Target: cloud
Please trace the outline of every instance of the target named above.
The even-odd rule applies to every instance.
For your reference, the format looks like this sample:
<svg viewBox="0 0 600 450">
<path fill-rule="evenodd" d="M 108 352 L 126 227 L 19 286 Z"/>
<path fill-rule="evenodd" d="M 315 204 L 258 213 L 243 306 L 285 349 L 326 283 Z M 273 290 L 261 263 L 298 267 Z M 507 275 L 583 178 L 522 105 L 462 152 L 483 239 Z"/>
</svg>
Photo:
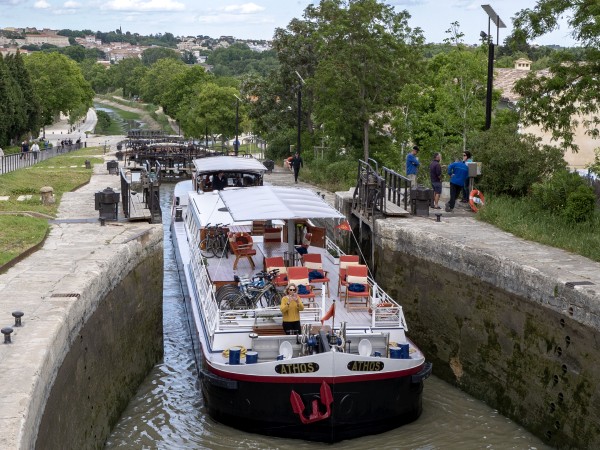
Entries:
<svg viewBox="0 0 600 450">
<path fill-rule="evenodd" d="M 103 9 L 122 11 L 180 11 L 185 10 L 185 4 L 179 2 L 174 0 L 111 0 L 102 6 Z"/>
<path fill-rule="evenodd" d="M 389 0 L 387 3 L 393 6 L 396 6 L 405 8 L 417 6 L 422 5 L 429 3 L 429 1 L 427 0 Z"/>
<path fill-rule="evenodd" d="M 74 1 L 66 1 L 63 6 L 64 8 L 73 9 L 80 8 L 81 6 L 78 2 Z"/>
<path fill-rule="evenodd" d="M 51 5 L 45 0 L 39 0 L 34 3 L 34 8 L 39 9 L 47 9 L 51 7 Z"/>
<path fill-rule="evenodd" d="M 230 5 L 222 9 L 227 13 L 240 14 L 253 14 L 264 11 L 265 8 L 254 3 L 247 3 L 239 5 Z"/>
</svg>

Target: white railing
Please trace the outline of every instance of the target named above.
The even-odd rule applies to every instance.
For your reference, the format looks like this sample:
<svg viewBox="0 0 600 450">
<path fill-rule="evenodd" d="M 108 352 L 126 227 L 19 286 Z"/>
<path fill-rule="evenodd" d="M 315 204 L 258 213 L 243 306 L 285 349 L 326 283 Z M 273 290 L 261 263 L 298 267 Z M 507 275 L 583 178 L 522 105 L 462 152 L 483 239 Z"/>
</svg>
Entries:
<svg viewBox="0 0 600 450">
<path fill-rule="evenodd" d="M 206 266 L 203 261 L 199 247 L 192 242 L 192 247 L 189 270 L 193 271 L 193 286 L 196 296 L 198 309 L 202 311 L 202 315 L 205 322 L 207 332 L 211 337 L 218 330 L 219 324 L 219 313 L 214 290 Z"/>
</svg>

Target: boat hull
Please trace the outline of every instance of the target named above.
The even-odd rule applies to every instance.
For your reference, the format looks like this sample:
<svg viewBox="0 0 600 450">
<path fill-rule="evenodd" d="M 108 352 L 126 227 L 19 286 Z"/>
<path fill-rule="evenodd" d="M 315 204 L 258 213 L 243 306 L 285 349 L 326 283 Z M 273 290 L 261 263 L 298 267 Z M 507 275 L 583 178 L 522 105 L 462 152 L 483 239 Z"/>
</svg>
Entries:
<svg viewBox="0 0 600 450">
<path fill-rule="evenodd" d="M 300 380 L 294 383 L 271 383 L 231 380 L 203 371 L 202 376 L 202 389 L 206 406 L 211 416 L 219 422 L 245 431 L 286 438 L 294 438 L 331 443 L 362 436 L 384 432 L 416 420 L 422 412 L 422 398 L 423 382 L 414 380 L 411 375 L 394 378 L 343 383 L 326 383 L 331 393 L 330 414 L 326 418 L 327 407 L 323 402 L 323 381 Z M 296 392 L 305 407 L 302 413 L 305 421 L 310 421 L 311 415 L 316 416 L 314 421 L 305 424 L 293 407 L 292 392 Z"/>
</svg>

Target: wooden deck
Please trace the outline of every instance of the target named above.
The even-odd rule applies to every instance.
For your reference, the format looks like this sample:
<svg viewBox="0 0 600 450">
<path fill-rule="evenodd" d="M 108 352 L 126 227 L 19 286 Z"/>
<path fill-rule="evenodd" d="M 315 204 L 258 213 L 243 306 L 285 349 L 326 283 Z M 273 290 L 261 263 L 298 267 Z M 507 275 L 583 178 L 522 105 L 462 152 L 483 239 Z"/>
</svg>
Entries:
<svg viewBox="0 0 600 450">
<path fill-rule="evenodd" d="M 330 278 L 330 292 L 320 283 L 311 283 L 315 289 L 316 297 L 314 302 L 303 301 L 306 306 L 314 304 L 324 312 L 328 311 L 331 306 L 335 301 L 335 323 L 338 324 L 342 321 L 347 321 L 350 327 L 363 326 L 369 326 L 371 322 L 371 315 L 366 307 L 359 309 L 349 309 L 344 306 L 344 295 L 343 291 L 340 299 L 337 294 L 339 271 L 339 263 L 323 248 L 310 246 L 308 250 L 311 253 L 321 253 L 324 270 L 328 272 L 328 278 Z M 257 272 L 264 271 L 264 256 L 284 256 L 284 252 L 288 251 L 288 243 L 264 243 L 259 241 L 254 243 L 258 254 L 252 257 L 256 267 L 253 269 L 245 258 L 239 260 L 237 270 L 232 269 L 235 258 L 231 255 L 227 258 L 223 257 L 219 258 L 215 257 L 208 259 L 208 268 L 210 276 L 213 282 L 219 285 L 229 283 L 234 284 L 234 275 L 244 278 L 252 278 Z M 322 306 L 323 294 L 325 294 L 324 307 Z"/>
</svg>

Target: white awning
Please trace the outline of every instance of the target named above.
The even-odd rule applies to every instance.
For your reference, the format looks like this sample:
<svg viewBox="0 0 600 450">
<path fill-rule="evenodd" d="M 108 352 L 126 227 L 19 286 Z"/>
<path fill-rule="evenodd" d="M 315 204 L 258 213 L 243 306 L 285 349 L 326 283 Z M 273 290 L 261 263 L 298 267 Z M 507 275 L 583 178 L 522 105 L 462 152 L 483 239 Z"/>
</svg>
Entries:
<svg viewBox="0 0 600 450">
<path fill-rule="evenodd" d="M 256 172 L 263 173 L 267 171 L 267 168 L 258 160 L 252 157 L 220 156 L 212 156 L 210 157 L 195 159 L 194 164 L 198 173 L 199 174 L 223 172 L 244 172 L 249 173 Z"/>
<path fill-rule="evenodd" d="M 221 191 L 219 194 L 228 210 L 235 221 L 291 219 L 346 218 L 343 214 L 333 208 L 314 192 L 308 189 L 300 188 L 268 186 L 261 186 Z"/>
</svg>

